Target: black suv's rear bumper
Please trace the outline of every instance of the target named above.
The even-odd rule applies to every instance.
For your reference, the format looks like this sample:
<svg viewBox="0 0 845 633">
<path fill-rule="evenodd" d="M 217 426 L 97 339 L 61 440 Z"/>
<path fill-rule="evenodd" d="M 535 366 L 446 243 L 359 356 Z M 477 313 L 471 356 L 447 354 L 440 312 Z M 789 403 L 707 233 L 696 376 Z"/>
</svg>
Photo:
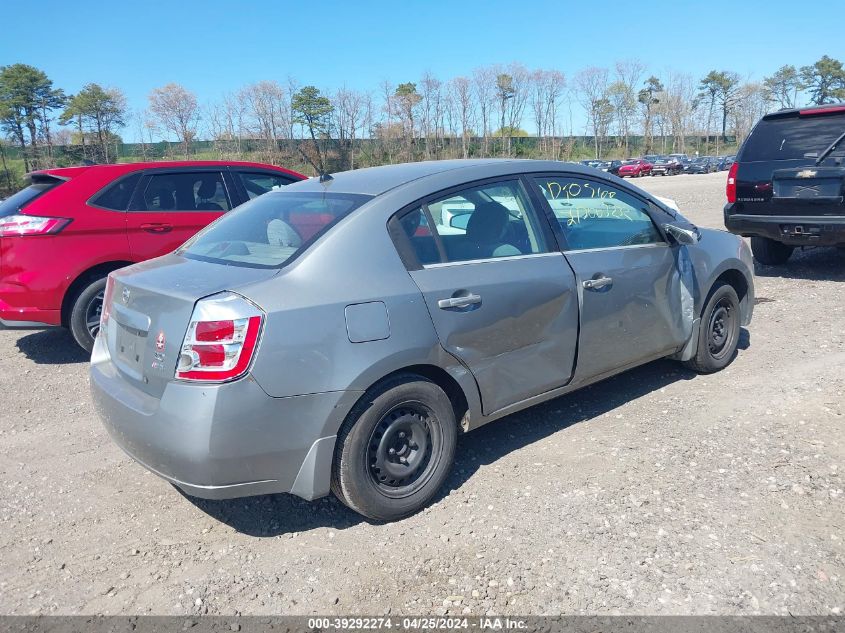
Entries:
<svg viewBox="0 0 845 633">
<path fill-rule="evenodd" d="M 756 236 L 763 237 L 794 246 L 822 246 L 845 245 L 845 216 L 812 216 L 762 215 L 734 213 L 732 203 L 724 207 L 724 219 L 726 228 L 732 233 L 746 237 Z"/>
</svg>

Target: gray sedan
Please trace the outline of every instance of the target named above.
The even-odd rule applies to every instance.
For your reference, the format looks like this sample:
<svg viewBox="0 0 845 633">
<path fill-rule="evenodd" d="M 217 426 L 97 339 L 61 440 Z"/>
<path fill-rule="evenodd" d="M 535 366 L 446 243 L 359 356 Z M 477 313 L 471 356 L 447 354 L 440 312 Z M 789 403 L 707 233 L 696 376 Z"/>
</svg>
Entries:
<svg viewBox="0 0 845 633">
<path fill-rule="evenodd" d="M 751 255 L 743 240 L 728 233 L 694 227 L 670 205 L 613 176 L 568 163 L 507 160 L 471 160 L 415 163 L 359 170 L 300 182 L 258 198 L 223 216 L 172 254 L 111 273 L 107 286 L 101 326 L 91 361 L 91 385 L 98 412 L 114 441 L 144 466 L 193 496 L 217 499 L 286 491 L 310 500 L 333 493 L 349 507 L 375 520 L 393 520 L 417 511 L 431 500 L 451 470 L 458 434 L 655 359 L 671 356 L 698 372 L 716 372 L 734 359 L 741 326 L 750 323 L 754 302 Z"/>
</svg>

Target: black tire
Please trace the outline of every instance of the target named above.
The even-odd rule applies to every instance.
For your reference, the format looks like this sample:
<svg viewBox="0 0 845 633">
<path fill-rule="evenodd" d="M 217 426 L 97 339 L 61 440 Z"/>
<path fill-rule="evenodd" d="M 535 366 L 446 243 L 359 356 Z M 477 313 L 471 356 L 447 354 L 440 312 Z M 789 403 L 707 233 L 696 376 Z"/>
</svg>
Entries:
<svg viewBox="0 0 845 633">
<path fill-rule="evenodd" d="M 714 373 L 724 368 L 732 362 L 736 355 L 740 331 L 740 308 L 738 296 L 734 288 L 728 284 L 720 282 L 712 289 L 702 314 L 699 331 L 697 351 L 693 358 L 684 362 L 685 366 L 694 371 L 704 374 Z"/>
<path fill-rule="evenodd" d="M 415 513 L 427 505 L 438 491 L 451 470 L 457 438 L 457 426 L 451 402 L 442 389 L 429 380 L 417 375 L 403 374 L 387 380 L 374 387 L 356 404 L 339 431 L 335 451 L 331 484 L 332 491 L 345 505 L 368 518 L 380 521 L 393 521 Z"/>
<path fill-rule="evenodd" d="M 754 258 L 759 262 L 766 265 L 780 265 L 786 263 L 789 259 L 793 252 L 794 247 L 776 241 L 768 238 L 755 236 L 751 238 L 751 247 Z"/>
<path fill-rule="evenodd" d="M 69 320 L 69 328 L 75 340 L 86 352 L 91 353 L 96 335 L 99 330 L 99 321 L 106 282 L 106 276 L 88 279 L 85 286 L 75 296 L 71 305 Z"/>
</svg>

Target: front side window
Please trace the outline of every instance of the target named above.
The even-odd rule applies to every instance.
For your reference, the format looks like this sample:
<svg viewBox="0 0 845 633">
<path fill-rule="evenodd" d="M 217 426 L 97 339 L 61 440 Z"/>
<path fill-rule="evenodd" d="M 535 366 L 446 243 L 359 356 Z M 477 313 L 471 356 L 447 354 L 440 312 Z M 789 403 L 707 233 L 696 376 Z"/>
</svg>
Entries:
<svg viewBox="0 0 845 633">
<path fill-rule="evenodd" d="M 277 190 L 291 183 L 293 179 L 278 175 L 265 172 L 237 172 L 250 200 L 272 190 Z"/>
<path fill-rule="evenodd" d="M 140 211 L 212 211 L 225 212 L 232 208 L 223 179 L 222 172 L 195 172 L 193 173 L 161 173 L 152 175 L 144 188 Z"/>
<path fill-rule="evenodd" d="M 423 204 L 400 217 L 397 224 L 409 241 L 419 263 L 423 265 L 438 263 L 467 261 L 516 256 L 548 252 L 548 243 L 537 218 L 518 180 L 476 186 Z"/>
<path fill-rule="evenodd" d="M 266 268 L 283 266 L 318 237 L 324 231 L 370 199 L 370 196 L 355 194 L 336 194 L 316 192 L 288 192 L 284 190 L 267 194 L 245 203 L 209 226 L 183 245 L 178 253 L 188 257 L 217 263 Z"/>
<path fill-rule="evenodd" d="M 545 198 L 548 202 L 566 240 L 567 250 L 579 250 L 640 245 L 665 242 L 646 211 L 647 203 L 608 183 L 566 176 L 555 177 L 543 177 L 535 179 Z"/>
</svg>

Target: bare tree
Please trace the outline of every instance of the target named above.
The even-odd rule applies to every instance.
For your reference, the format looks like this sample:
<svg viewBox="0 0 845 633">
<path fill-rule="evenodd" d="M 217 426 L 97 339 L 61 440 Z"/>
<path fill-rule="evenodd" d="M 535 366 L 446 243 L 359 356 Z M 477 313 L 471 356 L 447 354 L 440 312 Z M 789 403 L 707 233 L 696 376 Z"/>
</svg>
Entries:
<svg viewBox="0 0 845 633">
<path fill-rule="evenodd" d="M 262 140 L 271 160 L 279 151 L 279 140 L 290 137 L 291 122 L 290 99 L 285 89 L 275 81 L 262 81 L 242 89 L 239 94 L 239 99 L 244 105 L 244 112 L 251 130 L 258 138 Z"/>
<path fill-rule="evenodd" d="M 465 77 L 456 77 L 450 83 L 450 93 L 453 98 L 457 112 L 457 117 L 460 123 L 461 146 L 462 158 L 468 158 L 469 154 L 469 143 L 472 132 L 473 123 L 475 112 L 475 106 L 473 99 L 472 85 L 471 80 Z"/>
<path fill-rule="evenodd" d="M 604 137 L 605 123 L 609 123 L 607 119 L 607 107 L 609 103 L 607 98 L 608 74 L 607 69 L 596 67 L 588 67 L 577 74 L 574 81 L 576 97 L 584 109 L 593 132 L 594 140 L 595 157 L 599 159 L 601 151 L 601 141 Z"/>
<path fill-rule="evenodd" d="M 189 155 L 190 145 L 196 135 L 199 118 L 199 108 L 195 94 L 176 83 L 170 83 L 163 87 L 153 89 L 149 96 L 149 110 L 154 119 L 166 133 L 173 133 L 183 145 L 185 158 Z"/>
<path fill-rule="evenodd" d="M 421 126 L 421 135 L 425 142 L 424 151 L 425 157 L 429 159 L 436 155 L 438 139 L 442 132 L 441 125 L 441 118 L 443 109 L 442 98 L 442 83 L 429 72 L 425 72 L 420 81 L 419 92 L 421 104 L 420 122 Z"/>
<path fill-rule="evenodd" d="M 736 138 L 736 142 L 739 146 L 748 135 L 756 122 L 766 113 L 768 97 L 767 90 L 768 86 L 754 82 L 743 83 L 738 89 L 734 108 L 731 114 L 731 122 Z"/>
<path fill-rule="evenodd" d="M 474 94 L 477 104 L 481 125 L 482 145 L 481 156 L 488 156 L 490 152 L 489 143 L 491 128 L 491 120 L 496 100 L 496 72 L 494 68 L 490 67 L 483 67 L 474 70 L 472 79 Z"/>
<path fill-rule="evenodd" d="M 636 112 L 637 104 L 637 87 L 645 69 L 644 64 L 637 60 L 624 60 L 616 62 L 614 70 L 614 82 L 608 91 L 610 99 L 614 106 L 616 119 L 619 125 L 619 131 L 623 140 L 625 155 L 630 155 L 629 146 L 629 140 L 632 122 Z"/>
<path fill-rule="evenodd" d="M 355 169 L 355 142 L 362 128 L 367 95 L 344 87 L 336 92 L 334 96 L 334 126 L 342 152 L 345 152 L 348 157 L 346 163 L 349 169 Z"/>
</svg>

